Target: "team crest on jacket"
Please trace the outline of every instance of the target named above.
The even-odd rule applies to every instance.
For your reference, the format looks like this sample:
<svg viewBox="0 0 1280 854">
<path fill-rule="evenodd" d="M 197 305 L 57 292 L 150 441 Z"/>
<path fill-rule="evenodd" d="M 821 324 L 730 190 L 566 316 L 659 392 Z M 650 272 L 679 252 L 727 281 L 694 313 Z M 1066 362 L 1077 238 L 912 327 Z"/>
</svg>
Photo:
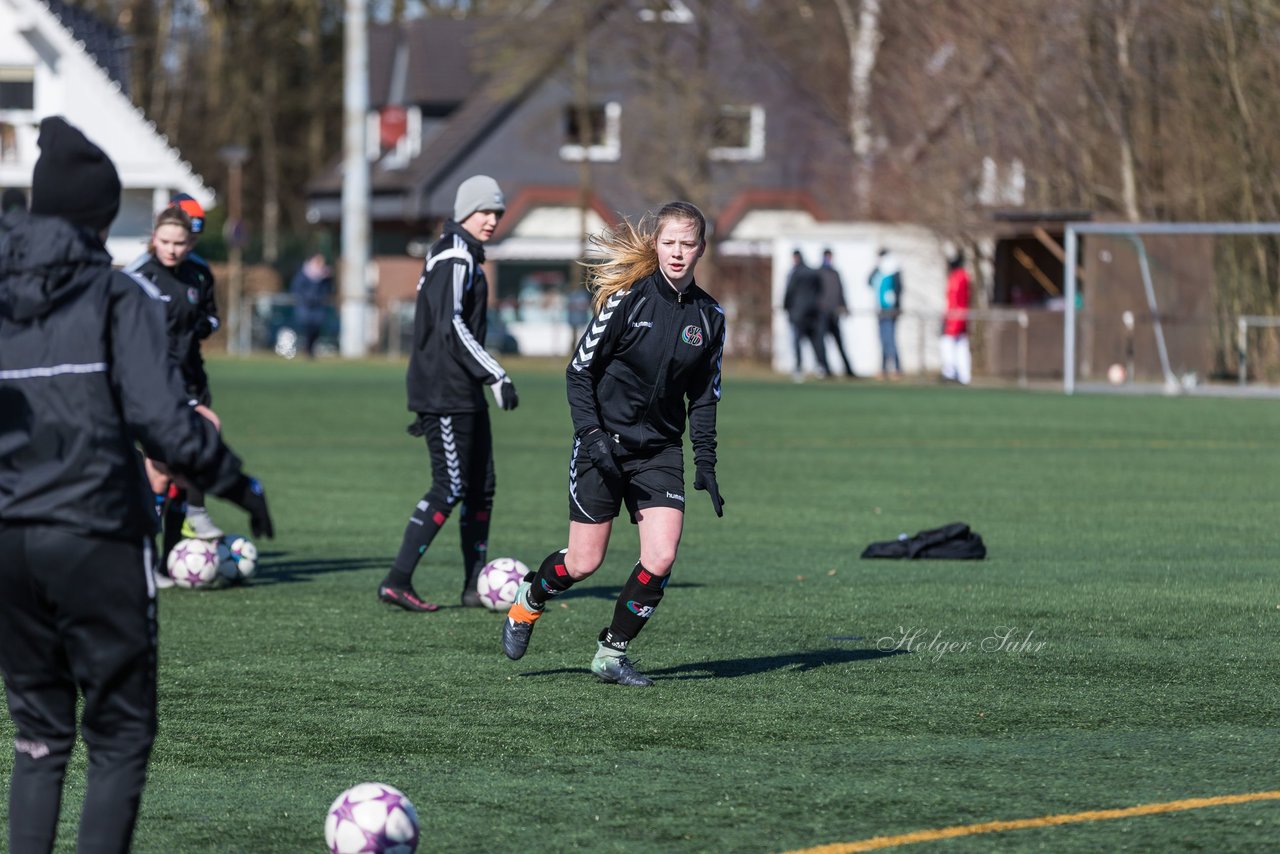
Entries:
<svg viewBox="0 0 1280 854">
<path fill-rule="evenodd" d="M 198 304 L 199 300 L 199 292 L 197 288 L 193 286 L 187 288 L 187 295 L 188 301 L 192 304 Z"/>
<path fill-rule="evenodd" d="M 682 336 L 682 340 L 686 343 L 692 346 L 701 346 L 703 342 L 702 330 L 698 326 L 690 325 L 683 330 Z"/>
</svg>

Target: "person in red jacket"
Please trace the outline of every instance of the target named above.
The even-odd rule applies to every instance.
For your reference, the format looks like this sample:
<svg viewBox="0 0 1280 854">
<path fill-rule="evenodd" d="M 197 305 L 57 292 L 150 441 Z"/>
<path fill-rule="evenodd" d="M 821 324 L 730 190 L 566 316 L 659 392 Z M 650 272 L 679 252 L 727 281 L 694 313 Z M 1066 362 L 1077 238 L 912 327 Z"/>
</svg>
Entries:
<svg viewBox="0 0 1280 854">
<path fill-rule="evenodd" d="M 964 267 L 964 256 L 959 250 L 948 262 L 949 270 L 946 291 L 946 308 L 940 345 L 943 381 L 952 381 L 967 385 L 971 380 L 971 356 L 967 331 L 968 313 L 970 297 L 970 279 Z"/>
</svg>

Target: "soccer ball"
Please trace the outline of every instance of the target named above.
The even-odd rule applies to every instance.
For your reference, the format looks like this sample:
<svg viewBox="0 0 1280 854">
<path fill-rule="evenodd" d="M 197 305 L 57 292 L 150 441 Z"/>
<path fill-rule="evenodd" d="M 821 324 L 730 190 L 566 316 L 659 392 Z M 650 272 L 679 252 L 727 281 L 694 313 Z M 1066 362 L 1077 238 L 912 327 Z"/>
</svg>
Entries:
<svg viewBox="0 0 1280 854">
<path fill-rule="evenodd" d="M 415 808 L 406 796 L 394 787 L 379 783 L 361 783 L 341 793 L 330 807 L 325 824 L 325 840 L 331 854 L 356 854 L 360 852 L 375 854 L 409 854 L 416 850 L 419 838 L 418 820 Z"/>
<path fill-rule="evenodd" d="M 225 536 L 217 541 L 218 564 L 218 573 L 230 583 L 238 583 L 249 580 L 255 575 L 258 553 L 255 544 L 244 536 L 231 534 Z"/>
<path fill-rule="evenodd" d="M 1114 363 L 1109 368 L 1107 373 L 1108 381 L 1113 385 L 1120 385 L 1124 383 L 1126 379 L 1126 371 L 1124 366 L 1118 363 Z"/>
<path fill-rule="evenodd" d="M 488 610 L 506 612 L 514 601 L 520 584 L 529 570 L 525 564 L 515 558 L 503 557 L 489 562 L 483 567 L 478 576 L 476 586 L 482 603 Z"/>
<path fill-rule="evenodd" d="M 183 539 L 177 543 L 169 553 L 166 562 L 169 575 L 180 588 L 201 588 L 211 586 L 218 577 L 218 551 L 215 542 L 198 539 Z"/>
</svg>

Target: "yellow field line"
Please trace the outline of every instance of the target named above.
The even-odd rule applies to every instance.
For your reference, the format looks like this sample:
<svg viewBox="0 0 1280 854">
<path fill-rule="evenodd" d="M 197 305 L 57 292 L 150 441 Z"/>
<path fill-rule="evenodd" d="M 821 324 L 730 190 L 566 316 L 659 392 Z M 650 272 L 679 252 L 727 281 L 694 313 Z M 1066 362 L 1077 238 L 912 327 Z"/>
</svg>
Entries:
<svg viewBox="0 0 1280 854">
<path fill-rule="evenodd" d="M 1280 790 L 1190 799 L 1115 809 L 1097 810 L 1024 819 L 997 821 L 924 830 L 893 836 L 881 836 L 848 843 L 835 843 L 791 851 L 786 854 L 852 854 L 917 843 L 970 835 L 1140 816 L 1265 800 L 1280 800 Z"/>
</svg>

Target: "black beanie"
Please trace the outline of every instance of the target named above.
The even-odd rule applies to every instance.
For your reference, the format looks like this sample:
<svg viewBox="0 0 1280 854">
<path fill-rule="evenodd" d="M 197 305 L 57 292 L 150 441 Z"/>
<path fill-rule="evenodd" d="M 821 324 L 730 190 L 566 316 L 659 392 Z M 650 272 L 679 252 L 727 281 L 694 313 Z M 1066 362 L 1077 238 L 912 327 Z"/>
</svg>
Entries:
<svg viewBox="0 0 1280 854">
<path fill-rule="evenodd" d="M 57 216 L 96 232 L 106 230 L 117 215 L 121 198 L 121 183 L 114 165 L 105 153 L 61 117 L 48 117 L 41 122 L 38 142 L 41 152 L 33 171 L 31 209 L 32 214 Z"/>
</svg>

